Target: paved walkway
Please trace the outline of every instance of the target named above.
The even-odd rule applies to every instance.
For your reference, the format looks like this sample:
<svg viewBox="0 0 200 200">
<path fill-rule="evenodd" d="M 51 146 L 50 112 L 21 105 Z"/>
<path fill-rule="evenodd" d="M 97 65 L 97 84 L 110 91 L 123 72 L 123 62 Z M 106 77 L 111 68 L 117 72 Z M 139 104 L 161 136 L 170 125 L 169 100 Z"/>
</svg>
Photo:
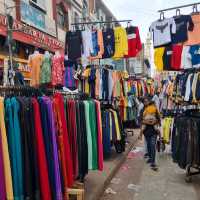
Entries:
<svg viewBox="0 0 200 200">
<path fill-rule="evenodd" d="M 170 157 L 166 154 L 161 154 L 157 156 L 159 167 L 159 171 L 157 172 L 152 171 L 149 166 L 145 162 L 142 153 L 142 143 L 138 142 L 136 149 L 133 149 L 131 153 L 128 156 L 126 161 L 116 175 L 112 180 L 110 185 L 107 188 L 101 200 L 200 200 L 200 176 L 193 177 L 193 182 L 189 184 L 185 182 L 185 171 L 180 169 L 177 165 L 173 163 Z"/>
</svg>

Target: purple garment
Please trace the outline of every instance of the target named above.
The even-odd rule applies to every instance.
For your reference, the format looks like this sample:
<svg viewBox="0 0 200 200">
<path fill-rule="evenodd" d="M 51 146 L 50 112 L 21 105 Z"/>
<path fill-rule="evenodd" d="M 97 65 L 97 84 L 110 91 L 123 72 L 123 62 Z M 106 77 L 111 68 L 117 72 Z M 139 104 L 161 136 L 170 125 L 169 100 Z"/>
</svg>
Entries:
<svg viewBox="0 0 200 200">
<path fill-rule="evenodd" d="M 42 98 L 47 105 L 48 109 L 48 114 L 50 122 L 52 136 L 53 142 L 52 140 L 53 145 L 54 167 L 55 180 L 56 190 L 56 200 L 63 200 L 62 190 L 61 183 L 61 178 L 59 162 L 58 151 L 56 135 L 54 115 L 53 110 L 53 106 L 52 101 L 47 97 Z"/>
<path fill-rule="evenodd" d="M 4 168 L 3 157 L 2 146 L 2 142 L 1 131 L 0 134 L 0 180 L 1 178 L 0 183 L 0 198 L 1 200 L 5 200 L 6 198 L 6 194 L 5 183 Z"/>
</svg>

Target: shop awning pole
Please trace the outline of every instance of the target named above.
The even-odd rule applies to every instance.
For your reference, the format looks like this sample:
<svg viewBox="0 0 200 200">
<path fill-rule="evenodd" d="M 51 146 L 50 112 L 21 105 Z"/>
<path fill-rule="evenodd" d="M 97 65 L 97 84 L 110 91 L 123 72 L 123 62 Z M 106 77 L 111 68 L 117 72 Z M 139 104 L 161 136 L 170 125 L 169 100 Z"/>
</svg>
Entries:
<svg viewBox="0 0 200 200">
<path fill-rule="evenodd" d="M 182 8 L 191 7 L 193 6 L 193 8 L 198 6 L 196 5 L 200 5 L 200 2 L 198 2 L 196 3 L 188 4 L 180 6 L 173 7 L 165 9 L 159 10 L 157 11 L 160 13 L 168 11 L 175 10 Z"/>
</svg>

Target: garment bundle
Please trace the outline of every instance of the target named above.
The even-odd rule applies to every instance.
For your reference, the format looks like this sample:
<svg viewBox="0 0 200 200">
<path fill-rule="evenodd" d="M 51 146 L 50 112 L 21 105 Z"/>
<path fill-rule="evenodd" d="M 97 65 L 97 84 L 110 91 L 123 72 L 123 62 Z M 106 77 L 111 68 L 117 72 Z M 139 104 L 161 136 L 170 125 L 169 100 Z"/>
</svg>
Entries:
<svg viewBox="0 0 200 200">
<path fill-rule="evenodd" d="M 98 101 L 86 100 L 79 100 L 64 98 L 61 94 L 57 93 L 50 97 L 45 96 L 41 97 L 0 97 L 0 173 L 1 177 L 0 186 L 0 199 L 26 199 L 35 200 L 39 199 L 46 200 L 56 199 L 58 200 L 67 198 L 67 188 L 71 188 L 76 179 L 83 181 L 86 174 L 90 170 L 103 170 L 103 160 L 102 125 L 100 104 Z"/>
<path fill-rule="evenodd" d="M 126 28 L 126 29 L 120 26 L 114 28 L 96 29 L 91 30 L 87 28 L 84 30 L 69 31 L 66 35 L 66 53 L 71 61 L 76 61 L 77 59 L 81 59 L 84 66 L 90 61 L 97 59 L 113 58 L 116 59 L 127 57 L 136 57 L 139 52 L 141 51 L 142 47 L 142 43 L 141 43 L 139 31 L 138 27 L 131 26 Z"/>
</svg>

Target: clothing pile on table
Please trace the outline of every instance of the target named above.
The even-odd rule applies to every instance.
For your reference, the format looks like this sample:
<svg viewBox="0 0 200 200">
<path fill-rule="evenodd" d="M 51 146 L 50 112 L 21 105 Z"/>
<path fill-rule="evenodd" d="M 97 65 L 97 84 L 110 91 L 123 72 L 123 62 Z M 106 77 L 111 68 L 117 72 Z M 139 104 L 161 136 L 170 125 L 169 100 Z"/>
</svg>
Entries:
<svg viewBox="0 0 200 200">
<path fill-rule="evenodd" d="M 0 97 L 0 173 L 1 177 L 0 184 L 0 199 L 28 199 L 44 199 L 48 200 L 55 199 L 67 199 L 67 189 L 71 187 L 75 180 L 83 181 L 86 174 L 90 170 L 103 170 L 103 158 L 102 127 L 100 101 L 65 99 L 59 92 L 50 97 L 45 96 L 41 97 L 15 97 L 9 98 Z"/>
<path fill-rule="evenodd" d="M 139 28 L 131 26 L 126 28 L 126 29 L 120 26 L 113 28 L 107 28 L 102 30 L 98 29 L 91 30 L 87 28 L 84 30 L 69 31 L 66 35 L 66 53 L 71 61 L 75 61 L 81 58 L 83 63 L 88 63 L 88 60 L 111 58 L 117 59 L 127 57 L 136 57 L 139 52 L 140 52 L 142 48 L 142 44 L 140 39 Z"/>
<path fill-rule="evenodd" d="M 200 66 L 200 45 L 199 47 L 200 39 L 199 33 L 200 29 L 200 14 L 196 13 L 191 14 L 193 15 L 179 15 L 171 18 L 167 18 L 153 22 L 150 27 L 150 32 L 154 33 L 153 34 L 154 46 L 155 49 L 154 58 L 157 71 L 170 70 L 174 70 L 174 71 L 191 68 L 195 68 Z"/>
</svg>

